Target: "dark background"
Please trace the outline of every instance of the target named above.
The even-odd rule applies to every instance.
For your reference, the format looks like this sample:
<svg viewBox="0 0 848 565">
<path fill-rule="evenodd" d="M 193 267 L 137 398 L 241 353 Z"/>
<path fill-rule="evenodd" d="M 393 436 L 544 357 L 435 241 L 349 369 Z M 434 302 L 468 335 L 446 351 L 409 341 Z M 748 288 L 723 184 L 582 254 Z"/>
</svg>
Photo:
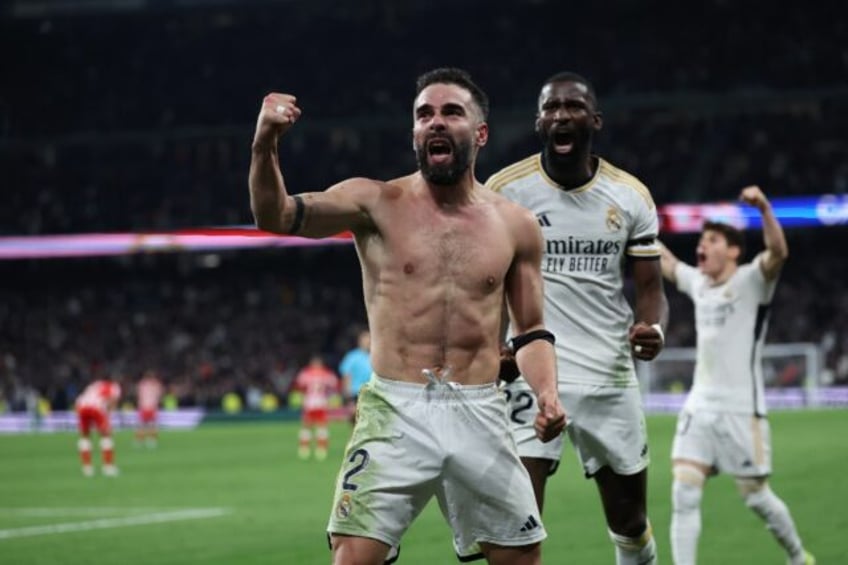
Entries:
<svg viewBox="0 0 848 565">
<path fill-rule="evenodd" d="M 246 182 L 254 122 L 263 96 L 273 90 L 297 94 L 304 117 L 280 145 L 287 182 L 294 192 L 321 189 L 351 175 L 392 179 L 414 169 L 410 130 L 415 77 L 437 66 L 465 67 L 492 98 L 491 139 L 476 168 L 480 179 L 539 149 L 532 129 L 538 89 L 546 77 L 563 69 L 579 72 L 594 82 L 606 120 L 596 152 L 640 178 L 652 191 L 657 204 L 735 199 L 742 186 L 757 183 L 771 196 L 844 194 L 848 183 L 848 19 L 839 2 L 776 4 L 749 1 L 573 3 L 550 1 L 456 0 L 450 3 L 374 1 L 39 1 L 17 0 L 0 4 L 0 235 L 133 231 L 251 223 Z M 132 380 L 148 367 L 158 369 L 184 404 L 217 406 L 223 392 L 254 387 L 284 395 L 292 374 L 312 352 L 320 352 L 333 367 L 365 322 L 356 257 L 352 247 L 137 256 L 121 258 L 0 262 L 0 386 L 7 403 L 20 408 L 28 389 L 35 388 L 62 409 L 82 384 L 107 372 Z M 848 299 L 845 295 L 847 228 L 789 230 L 790 258 L 776 296 L 769 342 L 819 342 L 825 354 L 826 380 L 848 384 Z M 669 288 L 672 306 L 669 345 L 693 345 L 692 306 Z M 664 235 L 663 240 L 683 259 L 692 259 L 697 236 Z M 751 252 L 761 249 L 759 232 L 747 233 Z"/>
</svg>

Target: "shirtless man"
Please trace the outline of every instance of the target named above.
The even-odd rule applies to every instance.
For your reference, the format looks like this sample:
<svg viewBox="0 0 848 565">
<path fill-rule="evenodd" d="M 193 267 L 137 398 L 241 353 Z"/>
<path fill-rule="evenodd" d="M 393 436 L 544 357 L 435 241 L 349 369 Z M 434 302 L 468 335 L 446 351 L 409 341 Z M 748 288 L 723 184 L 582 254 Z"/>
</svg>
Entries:
<svg viewBox="0 0 848 565">
<path fill-rule="evenodd" d="M 488 98 L 464 71 L 440 68 L 419 77 L 413 107 L 413 140 L 419 168 L 415 173 L 386 182 L 354 177 L 322 191 L 289 196 L 281 174 L 277 141 L 302 116 L 294 95 L 271 93 L 263 99 L 253 143 L 249 180 L 252 211 L 260 230 L 320 239 L 348 229 L 353 232 L 363 274 L 363 289 L 372 337 L 372 363 L 375 374 L 360 394 L 358 419 L 340 472 L 328 529 L 335 564 L 364 563 L 381 564 L 431 497 L 435 496 L 454 533 L 454 546 L 460 558 L 485 557 L 492 564 L 534 564 L 540 561 L 539 544 L 545 536 L 530 480 L 510 438 L 504 397 L 497 390 L 501 304 L 505 295 L 516 332 L 517 364 L 540 401 L 536 430 L 542 440 L 558 438 L 564 427 L 564 413 L 558 397 L 552 335 L 544 329 L 541 273 L 542 240 L 538 223 L 529 212 L 484 188 L 474 177 L 475 156 L 488 140 Z"/>
</svg>

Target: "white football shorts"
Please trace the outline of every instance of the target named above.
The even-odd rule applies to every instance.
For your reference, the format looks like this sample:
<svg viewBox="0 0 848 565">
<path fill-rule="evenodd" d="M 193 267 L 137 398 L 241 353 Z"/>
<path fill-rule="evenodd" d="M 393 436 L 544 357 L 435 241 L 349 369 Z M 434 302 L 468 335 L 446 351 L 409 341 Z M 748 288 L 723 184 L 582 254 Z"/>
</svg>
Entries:
<svg viewBox="0 0 848 565">
<path fill-rule="evenodd" d="M 337 484 L 327 532 L 377 539 L 391 546 L 399 546 L 403 533 L 434 495 L 454 534 L 454 549 L 462 561 L 482 557 L 478 544 L 484 542 L 505 546 L 523 546 L 542 541 L 546 537 L 529 476 L 521 462 L 508 427 L 505 398 L 495 385 L 465 386 L 450 382 L 438 382 L 425 385 L 389 380 L 375 375 L 361 390 L 357 406 L 357 421 L 345 454 Z"/>
<path fill-rule="evenodd" d="M 620 387 L 583 384 L 559 383 L 560 398 L 567 417 L 567 432 L 586 476 L 591 477 L 603 467 L 608 466 L 619 475 L 633 475 L 645 469 L 649 463 L 647 432 L 639 387 Z M 535 396 L 524 378 L 503 386 L 510 405 L 509 418 L 520 456 L 554 460 L 550 473 L 555 473 L 562 455 L 563 436 L 545 444 L 537 439 L 533 425 L 538 409 Z"/>
<path fill-rule="evenodd" d="M 767 419 L 748 414 L 713 412 L 700 410 L 695 412 L 683 411 L 678 416 L 677 428 L 672 447 L 672 459 L 688 459 L 711 467 L 717 472 L 723 472 L 736 477 L 759 477 L 771 474 L 771 452 L 770 427 Z"/>
</svg>

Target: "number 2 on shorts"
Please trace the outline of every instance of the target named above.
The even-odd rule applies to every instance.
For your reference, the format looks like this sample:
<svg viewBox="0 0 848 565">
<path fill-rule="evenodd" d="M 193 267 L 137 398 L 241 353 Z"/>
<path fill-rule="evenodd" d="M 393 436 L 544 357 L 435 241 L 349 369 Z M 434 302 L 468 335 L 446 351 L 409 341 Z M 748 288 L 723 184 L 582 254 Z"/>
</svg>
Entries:
<svg viewBox="0 0 848 565">
<path fill-rule="evenodd" d="M 351 455 L 348 460 L 350 463 L 354 463 L 354 466 L 347 471 L 343 476 L 342 488 L 345 490 L 355 491 L 359 488 L 357 484 L 351 482 L 352 478 L 366 467 L 370 460 L 370 454 L 364 449 L 356 449 Z"/>
</svg>

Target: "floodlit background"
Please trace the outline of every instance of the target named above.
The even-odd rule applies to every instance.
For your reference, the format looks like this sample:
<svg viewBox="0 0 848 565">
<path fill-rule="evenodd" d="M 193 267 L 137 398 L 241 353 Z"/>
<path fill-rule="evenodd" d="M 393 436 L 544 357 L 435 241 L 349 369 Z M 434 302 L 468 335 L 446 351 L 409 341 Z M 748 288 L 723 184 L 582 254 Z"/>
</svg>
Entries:
<svg viewBox="0 0 848 565">
<path fill-rule="evenodd" d="M 281 163 L 293 192 L 321 189 L 351 175 L 390 179 L 412 171 L 411 106 L 416 76 L 439 65 L 465 67 L 492 98 L 491 138 L 478 163 L 478 179 L 539 149 L 532 128 L 539 86 L 551 73 L 571 69 L 594 81 L 606 122 L 595 147 L 600 155 L 638 177 L 651 189 L 664 225 L 663 240 L 681 259 L 693 259 L 696 236 L 681 209 L 724 217 L 751 228 L 736 206 L 700 207 L 733 200 L 744 185 L 757 183 L 774 199 L 793 198 L 783 214 L 791 252 L 774 301 L 766 363 L 774 447 L 775 488 L 789 504 L 806 545 L 824 565 L 848 562 L 845 464 L 848 394 L 848 227 L 848 13 L 838 1 L 776 6 L 750 1 L 576 3 L 536 0 L 373 1 L 315 0 L 7 0 L 0 4 L 0 472 L 0 563 L 329 563 L 324 532 L 336 473 L 350 428 L 339 413 L 327 462 L 296 459 L 297 410 L 289 393 L 293 375 L 317 352 L 334 370 L 365 322 L 356 257 L 348 239 L 301 247 L 296 240 L 259 237 L 252 231 L 246 180 L 254 123 L 263 95 L 273 90 L 295 94 L 305 114 L 281 145 Z M 107 373 L 121 378 L 127 392 L 145 369 L 156 369 L 168 383 L 164 433 L 156 451 L 132 447 L 132 394 L 116 418 L 119 479 L 85 479 L 79 474 L 73 420 L 67 412 L 84 384 Z M 651 432 L 650 510 L 663 561 L 669 562 L 670 448 L 676 408 L 691 381 L 694 330 L 691 304 L 670 287 L 669 349 L 655 364 L 640 367 Z M 585 481 L 570 450 L 548 489 L 546 563 L 609 563 L 612 556 L 593 483 Z M 723 476 L 706 488 L 701 555 L 702 563 L 780 563 L 782 553 Z M 406 535 L 399 564 L 453 563 L 449 531 L 432 506 Z M 761 234 L 753 228 L 746 233 L 750 253 L 761 249 Z"/>
</svg>

